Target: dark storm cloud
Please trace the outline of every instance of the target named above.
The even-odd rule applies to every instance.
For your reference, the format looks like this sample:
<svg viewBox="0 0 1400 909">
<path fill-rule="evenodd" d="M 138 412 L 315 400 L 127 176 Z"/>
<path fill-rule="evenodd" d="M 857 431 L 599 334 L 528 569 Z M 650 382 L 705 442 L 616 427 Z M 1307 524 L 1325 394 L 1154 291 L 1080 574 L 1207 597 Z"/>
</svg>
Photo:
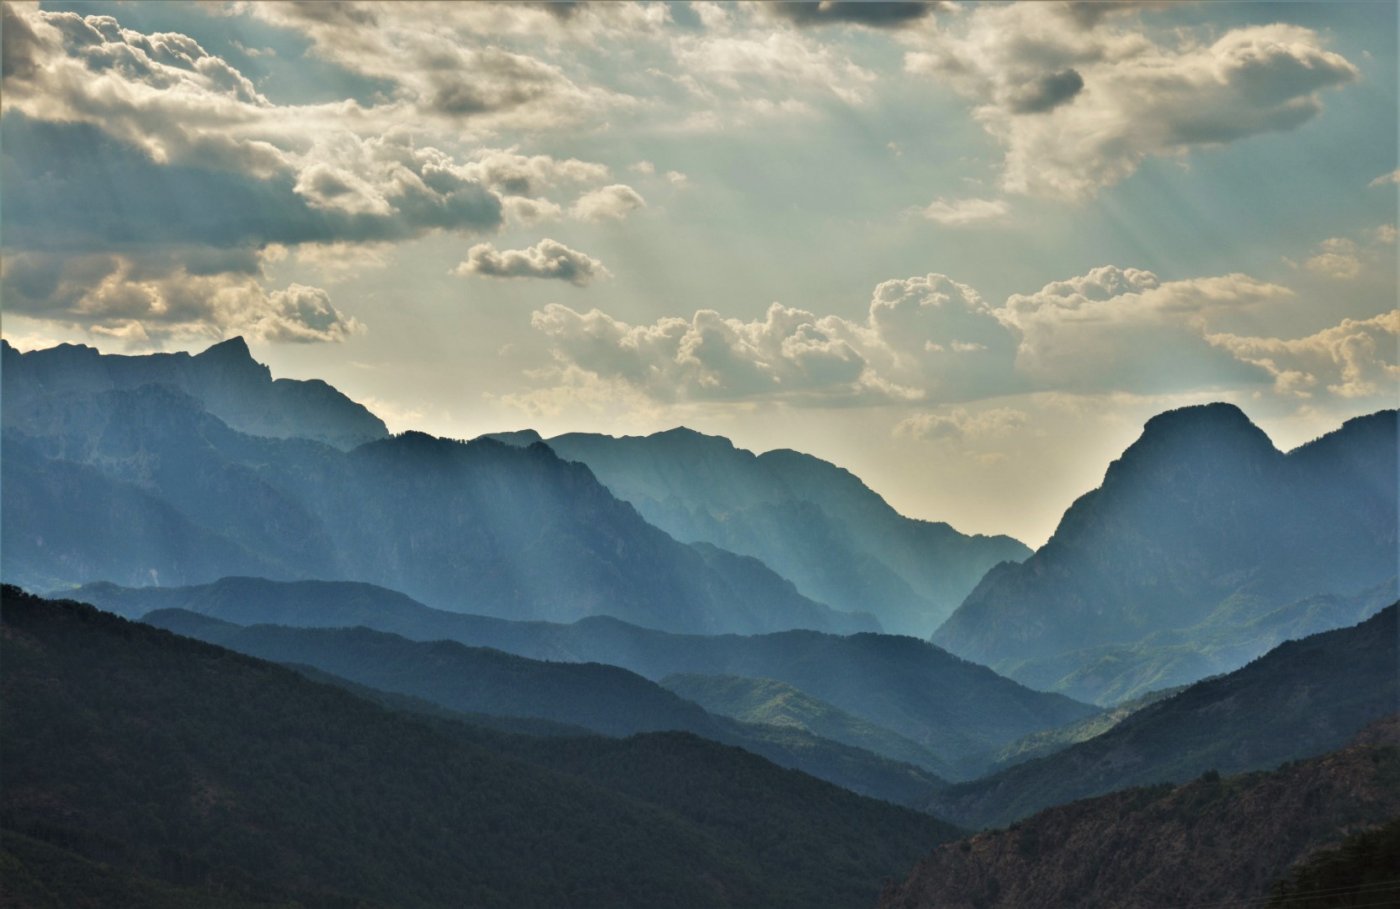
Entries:
<svg viewBox="0 0 1400 909">
<path fill-rule="evenodd" d="M 142 150 L 110 137 L 95 125 L 40 122 L 11 111 L 0 122 L 0 180 L 5 187 L 5 244 L 7 248 L 81 251 L 161 246 L 257 247 L 270 243 L 288 244 L 401 240 L 435 229 L 484 233 L 499 227 L 502 217 L 500 198 L 478 183 L 448 174 L 438 176 L 439 187 L 413 181 L 397 189 L 382 211 L 357 211 L 315 203 L 326 197 L 316 193 L 337 190 L 335 174 L 320 174 L 299 192 L 294 174 L 282 173 L 263 179 L 235 172 L 153 162 Z"/>
<path fill-rule="evenodd" d="M 816 25 L 834 23 L 849 23 L 881 28 L 897 28 L 916 22 L 944 6 L 943 2 L 884 2 L 877 0 L 822 0 L 822 2 L 777 2 L 764 5 L 770 14 L 803 25 Z"/>
<path fill-rule="evenodd" d="M 1085 83 L 1079 72 L 1072 68 L 1068 68 L 1061 71 L 1043 76 L 1024 86 L 1011 97 L 1009 107 L 1014 113 L 1023 114 L 1044 113 L 1070 101 L 1081 92 Z"/>
</svg>

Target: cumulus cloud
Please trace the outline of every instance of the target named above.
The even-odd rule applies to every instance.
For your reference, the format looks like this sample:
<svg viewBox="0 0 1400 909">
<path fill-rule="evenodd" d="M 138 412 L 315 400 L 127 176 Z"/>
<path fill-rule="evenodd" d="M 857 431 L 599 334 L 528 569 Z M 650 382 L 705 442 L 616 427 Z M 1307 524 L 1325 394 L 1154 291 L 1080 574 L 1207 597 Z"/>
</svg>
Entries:
<svg viewBox="0 0 1400 909">
<path fill-rule="evenodd" d="M 466 259 L 452 271 L 460 276 L 474 275 L 498 278 L 533 278 L 563 280 L 581 288 L 596 279 L 611 275 L 600 261 L 548 238 L 527 249 L 499 251 L 489 243 L 477 244 L 470 249 Z"/>
<path fill-rule="evenodd" d="M 1305 260 L 1303 264 L 1309 271 L 1328 277 L 1340 279 L 1351 279 L 1360 275 L 1361 265 L 1356 242 L 1346 238 L 1329 238 L 1320 244 L 1317 252 Z"/>
<path fill-rule="evenodd" d="M 1275 390 L 1282 395 L 1307 399 L 1327 393 L 1342 398 L 1393 396 L 1400 373 L 1396 362 L 1397 346 L 1400 341 L 1400 309 L 1390 311 L 1365 320 L 1346 319 L 1337 325 L 1299 339 L 1278 339 L 1219 334 L 1209 336 L 1209 341 L 1232 355 L 1266 370 L 1273 377 Z"/>
<path fill-rule="evenodd" d="M 1078 277 L 1051 283 L 1035 293 L 1008 297 L 1003 317 L 1020 331 L 1015 369 L 1038 387 L 1079 391 L 1124 390 L 1147 393 L 1256 382 L 1264 377 L 1251 365 L 1204 341 L 1208 320 L 1232 310 L 1269 304 L 1293 296 L 1287 288 L 1239 274 L 1163 282 L 1152 272 L 1105 266 Z"/>
<path fill-rule="evenodd" d="M 922 210 L 923 216 L 938 223 L 948 226 L 964 226 L 1000 220 L 1009 212 L 1009 206 L 1005 200 L 973 198 L 950 200 L 940 197 Z"/>
<path fill-rule="evenodd" d="M 613 184 L 589 192 L 579 197 L 570 210 L 572 215 L 578 219 L 588 221 L 622 220 L 633 212 L 647 206 L 644 198 L 635 190 L 624 184 Z"/>
<path fill-rule="evenodd" d="M 1378 176 L 1367 185 L 1371 188 L 1382 187 L 1380 186 L 1400 184 L 1400 169 Z"/>
<path fill-rule="evenodd" d="M 1194 148 L 1223 144 L 1254 135 L 1292 129 L 1316 116 L 1322 109 L 1321 92 L 1355 81 L 1360 73 L 1345 57 L 1326 49 L 1319 33 L 1293 25 L 1277 24 L 1231 29 L 1209 43 L 1187 33 L 1176 33 L 1169 42 L 1160 42 L 1133 27 L 1138 21 L 1122 7 L 1037 3 L 975 7 L 958 28 L 933 33 L 905 57 L 906 70 L 939 78 L 973 101 L 975 117 L 1006 149 L 1002 183 L 1006 191 L 1080 200 L 1131 175 L 1148 156 L 1181 156 Z"/>
<path fill-rule="evenodd" d="M 1212 321 L 1239 310 L 1266 307 L 1292 296 L 1287 288 L 1238 274 L 1164 282 L 1148 271 L 1106 266 L 991 306 L 973 289 L 938 273 L 883 282 L 875 288 L 865 319 L 856 320 L 774 304 L 757 321 L 728 318 L 713 310 L 631 325 L 596 309 L 583 313 L 558 304 L 533 313 L 532 325 L 549 338 L 557 366 L 555 378 L 589 376 L 591 382 L 623 383 L 657 401 L 769 399 L 819 407 L 862 403 L 956 403 L 1036 391 L 1154 394 L 1206 389 L 1268 386 L 1273 372 L 1256 356 L 1246 356 L 1210 333 Z M 932 412 L 904 426 L 904 433 L 931 436 L 953 432 L 956 412 Z"/>
<path fill-rule="evenodd" d="M 270 292 L 263 287 L 256 266 L 230 270 L 227 263 L 201 262 L 196 254 L 191 260 L 177 253 L 153 257 L 100 254 L 61 257 L 33 252 L 8 255 L 0 266 L 7 311 L 36 317 L 133 342 L 227 337 L 230 333 L 279 342 L 338 342 L 364 328 L 359 321 L 335 308 L 325 290 L 296 283 Z"/>
</svg>

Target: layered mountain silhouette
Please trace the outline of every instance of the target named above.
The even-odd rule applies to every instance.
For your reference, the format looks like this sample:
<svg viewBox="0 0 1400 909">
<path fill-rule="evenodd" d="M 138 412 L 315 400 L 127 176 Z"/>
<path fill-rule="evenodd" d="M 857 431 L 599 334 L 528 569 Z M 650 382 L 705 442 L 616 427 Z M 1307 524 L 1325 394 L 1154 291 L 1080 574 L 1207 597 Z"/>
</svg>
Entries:
<svg viewBox="0 0 1400 909">
<path fill-rule="evenodd" d="M 781 766 L 798 769 L 861 794 L 904 804 L 920 804 L 945 783 L 935 776 L 856 747 L 818 737 L 803 730 L 738 722 L 708 713 L 698 705 L 628 670 L 603 664 L 545 662 L 449 641 L 417 642 L 364 628 L 291 628 L 273 625 L 241 626 L 182 610 L 158 610 L 145 616 L 148 624 L 264 659 L 319 670 L 373 689 L 407 695 L 462 713 L 550 720 L 613 736 L 660 731 L 685 731 L 754 752 Z"/>
<path fill-rule="evenodd" d="M 986 770 L 998 750 L 1029 733 L 1052 729 L 1097 713 L 1096 709 L 1056 694 L 1036 692 L 915 638 L 863 633 L 845 637 L 802 630 L 750 636 L 725 635 L 705 636 L 666 633 L 599 616 L 571 623 L 521 622 L 433 610 L 401 594 L 364 585 L 317 582 L 281 584 L 259 579 L 235 578 L 204 586 L 175 589 L 121 589 L 102 583 L 81 588 L 72 595 L 126 615 L 141 616 L 154 609 L 181 608 L 239 624 L 266 623 L 306 627 L 340 627 L 363 625 L 416 640 L 451 640 L 471 646 L 490 647 L 539 660 L 604 663 L 626 668 L 656 682 L 674 674 L 717 674 L 777 680 L 867 722 L 909 739 L 943 763 L 929 767 L 944 777 L 966 779 Z M 907 754 L 884 752 L 895 760 L 908 760 Z"/>
<path fill-rule="evenodd" d="M 63 364 L 6 349 L 3 476 L 6 493 L 0 563 L 8 580 L 46 589 L 101 579 L 129 584 L 209 582 L 228 574 L 362 580 L 401 589 L 434 606 L 521 618 L 571 620 L 601 612 L 653 627 L 689 632 L 760 631 L 800 627 L 846 632 L 879 628 L 873 617 L 845 614 L 808 599 L 755 558 L 679 543 L 611 495 L 584 466 L 562 460 L 543 444 L 521 449 L 489 441 L 462 443 L 414 433 L 371 441 L 347 452 L 310 439 L 260 437 L 236 431 L 175 383 L 82 390 L 62 386 Z M 214 350 L 230 369 L 238 351 L 225 345 Z M 241 349 L 247 369 L 262 370 Z M 80 352 L 78 362 L 104 362 Z"/>
<path fill-rule="evenodd" d="M 586 464 L 614 494 L 634 505 L 643 517 L 680 540 L 711 543 L 726 550 L 755 557 L 794 583 L 803 594 L 841 610 L 874 612 L 885 631 L 926 637 L 952 612 L 988 569 L 1002 561 L 1023 559 L 1031 553 L 1022 543 L 1005 536 L 967 536 L 942 523 L 904 518 L 852 473 L 815 457 L 788 449 L 755 455 L 722 438 L 679 428 L 643 437 L 620 437 L 577 433 L 548 438 L 547 443 L 561 457 Z M 528 445 L 540 441 L 538 433 L 523 431 L 488 436 L 509 444 Z"/>
<path fill-rule="evenodd" d="M 1397 653 L 1397 606 L 1393 604 L 1361 624 L 1287 642 L 1236 672 L 1194 684 L 1173 696 L 1141 708 L 1104 733 L 1056 753 L 938 793 L 928 807 L 936 813 L 970 827 L 1005 824 L 1046 807 L 1123 788 L 1165 782 L 1184 782 L 1208 770 L 1230 773 L 1263 769 L 1339 747 L 1365 726 L 1395 711 L 1400 703 L 1400 657 Z"/>
<path fill-rule="evenodd" d="M 1235 668 L 1288 637 L 1360 620 L 1396 598 L 1397 500 L 1396 411 L 1355 418 L 1322 438 L 1283 455 L 1238 408 L 1222 403 L 1166 412 L 1148 421 L 1140 438 L 1109 467 L 1102 485 L 1073 503 L 1050 540 L 1026 562 L 993 568 L 933 637 L 935 643 L 1036 687 L 1063 691 L 1081 699 L 1110 702 Z"/>
<path fill-rule="evenodd" d="M 345 450 L 390 435 L 384 423 L 367 410 L 321 380 L 273 379 L 267 367 L 254 361 L 243 337 L 233 337 L 194 355 L 183 352 L 134 356 L 104 355 L 86 345 L 66 345 L 21 354 L 2 339 L 6 421 L 57 397 L 155 385 L 172 387 L 198 400 L 204 408 L 234 429 L 256 436 L 312 438 Z"/>
<path fill-rule="evenodd" d="M 1394 820 L 1400 813 L 1400 723 L 1392 718 L 1362 732 L 1343 749 L 1271 770 L 1227 778 L 1212 770 L 1183 785 L 1134 789 L 1046 810 L 1010 828 L 942 846 L 922 861 L 905 881 L 886 890 L 880 909 L 1005 909 L 1032 906 L 1088 906 L 1127 909 L 1148 906 L 1393 906 L 1400 890 L 1394 874 L 1397 841 Z M 1345 847 L 1325 864 L 1317 849 Z M 1364 832 L 1343 844 L 1343 836 Z M 1295 862 L 1304 866 L 1288 874 Z"/>
<path fill-rule="evenodd" d="M 538 906 L 833 907 L 872 903 L 883 881 L 955 831 L 932 817 L 858 796 L 742 751 L 678 732 L 615 739 L 512 736 L 439 717 L 400 713 L 274 665 L 71 603 L 42 601 L 6 585 L 0 605 L 5 784 L 0 794 L 5 899 L 21 905 L 281 906 L 526 907 Z"/>
</svg>

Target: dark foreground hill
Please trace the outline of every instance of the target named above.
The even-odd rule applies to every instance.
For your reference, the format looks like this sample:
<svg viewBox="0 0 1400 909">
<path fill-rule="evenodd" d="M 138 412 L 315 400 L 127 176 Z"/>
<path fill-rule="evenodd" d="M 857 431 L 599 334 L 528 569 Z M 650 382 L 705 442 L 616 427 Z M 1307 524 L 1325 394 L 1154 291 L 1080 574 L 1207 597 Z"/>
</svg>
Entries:
<svg viewBox="0 0 1400 909">
<path fill-rule="evenodd" d="M 857 747 L 822 738 L 801 729 L 738 722 L 712 714 L 655 683 L 625 669 L 596 663 L 538 661 L 486 648 L 468 647 L 453 641 L 419 642 L 365 628 L 290 628 L 268 625 L 244 627 L 180 610 L 159 610 L 144 617 L 148 624 L 273 662 L 309 667 L 373 689 L 418 698 L 460 713 L 525 718 L 572 724 L 597 733 L 620 736 L 642 732 L 683 731 L 748 750 L 784 767 L 794 768 L 859 793 L 904 805 L 920 805 L 946 783 L 935 775 Z"/>
<path fill-rule="evenodd" d="M 994 752 L 1029 733 L 1058 727 L 1098 712 L 1062 696 L 1036 692 L 915 638 L 869 634 L 842 636 L 800 631 L 751 636 L 667 634 L 598 616 L 570 624 L 513 621 L 435 611 L 394 592 L 362 585 L 312 582 L 282 584 L 251 578 L 231 578 L 212 585 L 174 589 L 148 588 L 126 589 L 100 584 L 81 588 L 75 595 L 132 617 L 160 608 L 182 608 L 241 624 L 272 623 L 291 626 L 336 627 L 362 625 L 417 640 L 452 640 L 544 660 L 605 663 L 625 668 L 655 681 L 674 674 L 717 674 L 774 679 L 912 741 L 944 763 L 932 768 L 942 776 L 967 779 L 985 770 Z M 899 761 L 909 758 L 899 751 L 883 753 Z"/>
<path fill-rule="evenodd" d="M 632 504 L 649 521 L 682 541 L 703 541 L 762 560 L 808 596 L 842 610 L 874 612 L 887 632 L 925 637 L 932 632 L 969 593 L 988 569 L 1002 561 L 1021 561 L 1031 550 L 1007 536 L 964 535 L 945 523 L 911 519 L 901 515 L 852 473 L 819 458 L 786 449 L 755 455 L 723 437 L 705 435 L 683 427 L 643 437 L 620 437 L 575 432 L 546 441 L 561 457 L 585 463 L 614 494 Z M 528 444 L 531 437 L 518 433 L 496 436 L 515 444 Z"/>
<path fill-rule="evenodd" d="M 176 891 L 168 905 L 240 906 L 297 902 L 300 906 L 785 907 L 869 905 L 884 880 L 952 831 L 932 818 L 858 796 L 734 749 L 675 732 L 624 739 L 518 739 L 540 752 L 535 760 L 473 744 L 470 727 L 396 713 L 283 668 L 73 604 L 39 600 L 7 586 L 1 603 L 0 752 L 6 772 L 0 810 L 8 893 L 66 893 L 67 905 L 117 906 L 125 893 Z"/>
<path fill-rule="evenodd" d="M 1397 467 L 1397 411 L 1383 411 L 1348 421 L 1338 429 L 1284 455 L 1236 406 L 1218 403 L 1169 411 L 1149 419 L 1139 438 L 1109 467 L 1101 485 L 1069 507 L 1051 539 L 1027 561 L 993 568 L 934 636 L 934 643 L 1032 686 L 1103 704 L 1236 669 L 1287 638 L 1354 623 L 1395 600 L 1400 494 Z"/>
<path fill-rule="evenodd" d="M 1046 810 L 1006 830 L 984 833 L 958 843 L 941 846 L 918 865 L 906 881 L 885 891 L 880 909 L 998 909 L 1085 906 L 1120 909 L 1147 907 L 1226 907 L 1263 905 L 1290 866 L 1323 847 L 1334 846 L 1348 833 L 1400 818 L 1400 725 L 1394 718 L 1369 729 L 1343 750 L 1267 771 L 1225 778 L 1212 771 L 1185 785 L 1134 789 Z M 1305 871 L 1290 880 L 1293 890 L 1279 906 L 1394 906 L 1400 891 L 1394 865 L 1373 868 L 1368 860 L 1383 844 L 1369 844 L 1369 853 L 1352 857 L 1358 867 L 1338 869 L 1333 879 Z M 1297 881 L 1325 880 L 1338 889 L 1319 894 L 1297 887 Z M 1369 877 L 1370 887 L 1355 889 Z"/>
<path fill-rule="evenodd" d="M 1131 786 L 1184 781 L 1210 769 L 1228 773 L 1262 769 L 1338 747 L 1366 725 L 1396 710 L 1400 702 L 1400 662 L 1397 658 L 1397 605 L 1392 605 L 1362 624 L 1286 643 L 1238 671 L 1194 684 L 1176 695 L 1144 707 L 1103 734 L 1051 755 L 939 793 L 929 807 L 935 812 L 971 827 L 1008 823 L 1046 807 Z"/>
</svg>

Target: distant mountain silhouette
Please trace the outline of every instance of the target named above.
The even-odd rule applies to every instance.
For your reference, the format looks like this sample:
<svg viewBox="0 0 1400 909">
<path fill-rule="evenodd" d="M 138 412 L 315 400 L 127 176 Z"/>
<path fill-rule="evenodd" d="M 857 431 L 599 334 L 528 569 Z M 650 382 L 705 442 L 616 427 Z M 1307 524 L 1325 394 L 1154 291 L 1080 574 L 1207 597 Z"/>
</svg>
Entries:
<svg viewBox="0 0 1400 909">
<path fill-rule="evenodd" d="M 1050 540 L 1027 561 L 993 568 L 933 638 L 935 643 L 1034 686 L 1064 691 L 1080 698 L 1108 702 L 1235 668 L 1292 634 L 1308 633 L 1362 618 L 1396 598 L 1397 480 L 1396 411 L 1386 411 L 1348 421 L 1340 429 L 1284 455 L 1233 405 L 1213 404 L 1167 412 L 1148 421 L 1140 438 L 1109 468 L 1101 486 L 1073 503 Z"/>
<path fill-rule="evenodd" d="M 1007 829 L 942 846 L 918 864 L 906 880 L 885 890 L 879 909 L 1017 909 L 1034 906 L 1087 906 L 1122 909 L 1156 906 L 1186 907 L 1303 906 L 1307 907 L 1394 906 L 1397 894 L 1395 817 L 1400 816 L 1400 750 L 1400 724 L 1393 718 L 1368 729 L 1339 751 L 1265 771 L 1223 778 L 1214 769 L 1183 785 L 1132 789 L 1043 811 Z M 1365 842 L 1348 841 L 1345 853 L 1352 866 L 1338 868 L 1337 857 L 1307 866 L 1290 878 L 1292 889 L 1274 889 L 1292 866 L 1361 829 Z M 1388 838 L 1389 858 L 1381 858 L 1377 833 Z M 1291 897 L 1270 902 L 1270 893 Z"/>
<path fill-rule="evenodd" d="M 70 594 L 126 615 L 139 616 L 157 608 L 183 608 L 241 624 L 266 623 L 312 627 L 363 625 L 418 640 L 454 640 L 470 646 L 489 647 L 541 660 L 595 662 L 621 666 L 654 681 L 676 674 L 718 674 L 775 679 L 861 719 L 911 740 L 946 764 L 934 770 L 944 777 L 966 779 L 988 768 L 994 752 L 1029 733 L 1055 728 L 1099 712 L 1060 695 L 1036 692 L 915 638 L 870 634 L 842 636 L 804 631 L 781 632 L 748 637 L 679 635 L 639 627 L 608 617 L 590 617 L 571 624 L 513 621 L 432 610 L 400 594 L 364 585 L 315 582 L 286 584 L 237 577 L 206 586 L 177 589 L 121 589 L 105 584 L 89 585 Z"/>
<path fill-rule="evenodd" d="M 660 731 L 684 731 L 752 751 L 782 766 L 798 769 L 861 794 L 903 804 L 923 803 L 945 781 L 914 767 L 796 729 L 743 723 L 708 713 L 699 706 L 628 670 L 596 663 L 545 662 L 450 641 L 418 642 L 365 628 L 292 628 L 270 625 L 244 627 L 183 610 L 159 610 L 145 615 L 146 623 L 264 659 L 313 668 L 378 690 L 413 696 L 461 713 L 551 720 L 614 736 Z"/>
<path fill-rule="evenodd" d="M 255 361 L 242 337 L 233 337 L 193 356 L 185 352 L 136 356 L 104 355 L 90 347 L 68 344 L 21 354 L 3 340 L 5 423 L 53 397 L 161 384 L 194 397 L 209 411 L 231 427 L 247 434 L 280 438 L 300 437 L 321 441 L 345 450 L 389 435 L 386 425 L 369 411 L 321 380 L 272 379 L 267 367 Z"/>
<path fill-rule="evenodd" d="M 585 467 L 561 460 L 543 444 L 521 449 L 490 441 L 462 443 L 414 433 L 371 441 L 348 452 L 308 439 L 257 437 L 233 430 L 195 398 L 170 383 L 62 392 L 63 362 L 6 352 L 4 433 L 0 480 L 6 489 L 0 565 L 7 579 L 45 590 L 99 579 L 129 584 L 210 582 L 224 575 L 255 574 L 279 579 L 320 578 L 368 581 L 403 590 L 432 605 L 512 617 L 569 620 L 604 612 L 652 627 L 691 632 L 762 631 L 800 627 L 846 632 L 879 628 L 873 617 L 842 613 L 803 597 L 786 581 L 752 558 L 676 542 L 610 494 Z M 90 351 L 75 355 L 79 364 L 104 364 Z M 25 388 L 20 406 L 10 402 L 14 387 Z"/>
<path fill-rule="evenodd" d="M 1184 781 L 1210 769 L 1228 773 L 1262 769 L 1338 747 L 1366 725 L 1395 711 L 1400 703 L 1400 659 L 1397 655 L 1397 606 L 1393 604 L 1361 624 L 1285 643 L 1236 672 L 1194 684 L 1173 696 L 1140 709 L 1103 734 L 1050 755 L 939 793 L 929 805 L 935 813 L 971 827 L 1008 823 L 1046 807 L 1131 786 Z"/>
<path fill-rule="evenodd" d="M 561 457 L 586 464 L 614 494 L 634 505 L 644 518 L 680 540 L 711 543 L 726 550 L 755 557 L 794 583 L 804 595 L 839 609 L 873 612 L 887 632 L 928 636 L 994 564 L 1026 558 L 1031 551 L 1010 537 L 967 536 L 945 524 L 904 518 L 850 472 L 812 456 L 782 449 L 755 456 L 724 438 L 679 428 L 643 437 L 614 437 L 579 433 L 556 436 L 546 442 Z M 528 430 L 487 436 L 513 444 L 531 444 L 539 435 Z"/>
<path fill-rule="evenodd" d="M 511 736 L 439 717 L 399 713 L 275 665 L 74 604 L 38 600 L 6 584 L 0 606 L 0 694 L 6 710 L 0 741 L 3 892 L 6 905 L 200 907 L 542 907 L 581 906 L 803 909 L 871 904 L 885 880 L 954 831 L 932 817 L 862 797 L 746 753 L 683 733 L 657 733 L 620 739 Z"/>
</svg>

